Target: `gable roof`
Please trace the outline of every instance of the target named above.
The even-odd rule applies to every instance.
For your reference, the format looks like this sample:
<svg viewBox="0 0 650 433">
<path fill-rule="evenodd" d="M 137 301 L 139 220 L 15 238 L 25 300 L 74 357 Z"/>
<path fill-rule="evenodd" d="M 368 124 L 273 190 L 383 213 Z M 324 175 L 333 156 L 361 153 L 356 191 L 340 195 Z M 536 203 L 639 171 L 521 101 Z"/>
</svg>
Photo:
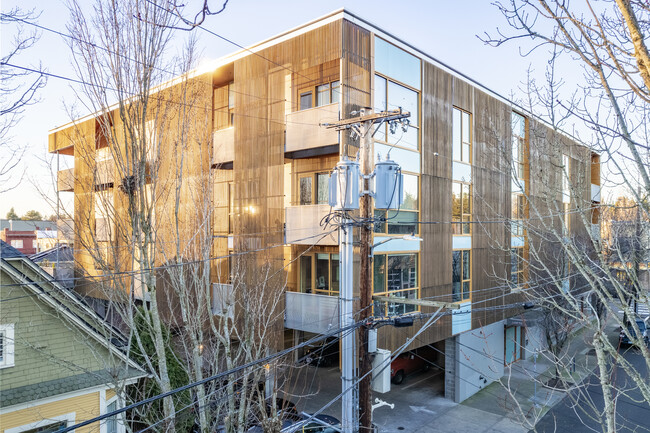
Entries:
<svg viewBox="0 0 650 433">
<path fill-rule="evenodd" d="M 77 294 L 64 288 L 50 275 L 26 256 L 2 241 L 2 248 L 3 254 L 0 258 L 0 268 L 6 272 L 26 290 L 32 292 L 37 298 L 56 310 L 72 323 L 76 325 L 79 329 L 126 363 L 129 370 L 140 371 L 139 377 L 147 375 L 143 368 L 127 356 L 123 348 L 129 345 L 121 332 L 106 322 L 91 308 L 80 299 Z M 26 266 L 38 276 L 38 280 L 33 280 L 14 265 L 19 263 Z M 5 249 L 9 255 L 4 255 Z M 111 336 L 110 341 L 106 336 Z"/>
</svg>

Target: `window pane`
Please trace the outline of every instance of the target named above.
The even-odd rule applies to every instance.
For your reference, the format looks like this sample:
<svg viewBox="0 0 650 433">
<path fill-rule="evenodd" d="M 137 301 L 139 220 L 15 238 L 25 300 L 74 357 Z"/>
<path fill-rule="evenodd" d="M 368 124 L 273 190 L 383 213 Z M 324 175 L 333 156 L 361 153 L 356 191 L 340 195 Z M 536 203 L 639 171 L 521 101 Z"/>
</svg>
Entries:
<svg viewBox="0 0 650 433">
<path fill-rule="evenodd" d="M 300 259 L 300 291 L 304 293 L 312 293 L 312 256 L 302 256 Z"/>
<path fill-rule="evenodd" d="M 307 92 L 300 95 L 300 110 L 302 110 L 312 108 L 312 94 L 311 92 Z"/>
<path fill-rule="evenodd" d="M 469 143 L 471 142 L 470 131 L 470 117 L 468 113 L 464 112 L 462 112 L 462 141 L 465 143 Z M 465 161 L 468 162 L 470 161 Z"/>
<path fill-rule="evenodd" d="M 331 290 L 338 292 L 339 290 L 340 273 L 339 270 L 339 254 L 331 254 Z"/>
<path fill-rule="evenodd" d="M 398 125 L 394 133 L 389 132 L 387 139 L 388 143 L 398 146 L 404 147 L 416 150 L 418 149 L 419 137 L 419 131 L 416 127 L 410 126 L 404 132 L 400 125 Z M 378 133 L 374 137 L 379 140 Z"/>
<path fill-rule="evenodd" d="M 329 291 L 329 254 L 316 254 L 316 291 Z"/>
<path fill-rule="evenodd" d="M 388 271 L 387 280 L 387 285 L 388 291 L 397 291 L 405 289 L 417 287 L 417 260 L 415 254 L 402 254 L 398 255 L 392 255 L 388 257 L 388 262 L 387 267 Z"/>
<path fill-rule="evenodd" d="M 340 81 L 335 81 L 331 83 L 331 101 L 332 103 L 336 103 L 340 102 L 341 98 L 341 92 Z"/>
<path fill-rule="evenodd" d="M 452 221 L 460 221 L 462 213 L 462 196 L 461 194 L 462 184 L 454 182 L 452 184 Z"/>
<path fill-rule="evenodd" d="M 329 83 L 317 86 L 317 106 L 321 106 L 326 105 L 330 103 L 330 87 Z"/>
<path fill-rule="evenodd" d="M 419 114 L 418 105 L 418 93 L 398 84 L 389 81 L 388 86 L 388 97 L 387 106 L 390 111 L 401 107 L 403 111 L 407 111 L 411 114 L 409 118 L 411 125 L 418 125 Z"/>
<path fill-rule="evenodd" d="M 470 185 L 464 184 L 462 187 L 463 194 L 462 201 L 462 205 L 463 213 L 466 214 L 471 214 L 471 189 Z"/>
<path fill-rule="evenodd" d="M 463 294 L 462 299 L 465 300 L 470 298 L 470 282 L 463 282 Z"/>
<path fill-rule="evenodd" d="M 378 293 L 385 292 L 385 267 L 386 255 L 375 255 L 373 261 L 373 289 L 374 293 Z"/>
<path fill-rule="evenodd" d="M 403 175 L 404 189 L 404 200 L 401 208 L 409 210 L 418 210 L 419 194 L 418 176 L 405 174 Z"/>
<path fill-rule="evenodd" d="M 317 180 L 317 204 L 327 204 L 329 199 L 329 174 L 325 173 L 319 173 L 316 178 Z"/>
<path fill-rule="evenodd" d="M 307 176 L 309 177 L 304 177 L 300 178 L 300 195 L 299 193 L 300 201 L 300 205 L 308 205 L 312 204 L 312 176 Z"/>
<path fill-rule="evenodd" d="M 410 234 L 419 232 L 417 223 L 418 212 L 402 211 L 388 211 L 387 217 L 388 229 L 388 234 Z"/>
<path fill-rule="evenodd" d="M 452 140 L 452 152 L 453 160 L 461 160 L 461 111 L 455 108 L 453 111 Z"/>
<path fill-rule="evenodd" d="M 404 83 L 416 89 L 420 89 L 421 73 L 420 68 L 420 60 L 416 57 L 376 36 L 375 39 L 375 69 L 379 72 Z"/>
<path fill-rule="evenodd" d="M 415 152 L 408 150 L 390 146 L 379 143 L 374 143 L 374 154 L 380 154 L 384 159 L 390 150 L 390 159 L 399 164 L 403 171 L 418 173 L 420 173 L 420 156 L 419 152 Z"/>
<path fill-rule="evenodd" d="M 235 102 L 234 84 L 232 83 L 228 85 L 228 107 L 230 108 L 234 108 Z"/>
<path fill-rule="evenodd" d="M 452 282 L 456 283 L 461 281 L 461 251 L 453 251 L 452 256 Z"/>
<path fill-rule="evenodd" d="M 386 79 L 380 76 L 375 75 L 374 90 L 374 110 L 377 112 L 386 111 L 386 87 L 387 83 Z"/>
<path fill-rule="evenodd" d="M 471 273 L 470 262 L 470 251 L 463 251 L 463 261 L 462 268 L 463 272 L 462 279 L 465 280 L 469 280 L 470 278 Z"/>
</svg>

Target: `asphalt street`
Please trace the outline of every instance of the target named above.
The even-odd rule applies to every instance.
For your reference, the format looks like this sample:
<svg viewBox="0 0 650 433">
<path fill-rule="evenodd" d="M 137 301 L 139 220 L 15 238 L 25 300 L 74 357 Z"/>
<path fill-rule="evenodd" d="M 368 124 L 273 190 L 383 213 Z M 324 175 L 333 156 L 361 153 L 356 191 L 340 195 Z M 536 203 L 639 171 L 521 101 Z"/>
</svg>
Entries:
<svg viewBox="0 0 650 433">
<path fill-rule="evenodd" d="M 602 431 L 601 422 L 604 422 L 603 409 L 604 405 L 602 392 L 597 374 L 591 374 L 583 383 L 585 396 L 576 390 L 551 409 L 536 425 L 536 431 L 541 433 L 552 432 L 568 432 L 572 433 Z M 614 372 L 617 394 L 616 412 L 617 432 L 650 432 L 650 404 L 643 399 L 639 390 L 635 388 L 635 384 L 622 368 L 618 367 Z M 625 359 L 632 363 L 637 371 L 641 374 L 646 382 L 650 379 L 650 375 L 639 350 L 633 347 L 623 347 L 621 351 Z M 591 401 L 596 410 L 589 408 L 585 401 Z"/>
</svg>

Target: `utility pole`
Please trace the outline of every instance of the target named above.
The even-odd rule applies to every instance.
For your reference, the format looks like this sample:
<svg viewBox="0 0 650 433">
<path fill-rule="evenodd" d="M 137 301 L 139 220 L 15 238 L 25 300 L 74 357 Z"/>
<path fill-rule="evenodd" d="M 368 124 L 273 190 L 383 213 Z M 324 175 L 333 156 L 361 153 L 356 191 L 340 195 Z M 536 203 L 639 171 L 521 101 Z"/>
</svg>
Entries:
<svg viewBox="0 0 650 433">
<path fill-rule="evenodd" d="M 360 137 L 359 163 L 362 179 L 362 190 L 359 205 L 361 226 L 360 231 L 360 304 L 359 321 L 364 321 L 370 317 L 372 300 L 371 276 L 372 246 L 372 226 L 370 180 L 375 169 L 372 155 L 373 139 L 373 126 L 388 121 L 402 121 L 410 116 L 410 113 L 397 110 L 373 114 L 372 108 L 367 107 L 361 109 L 358 117 L 321 125 L 341 131 L 350 129 Z M 363 433 L 372 431 L 371 375 L 372 364 L 368 351 L 368 328 L 361 327 L 359 333 L 359 376 L 362 378 L 359 383 L 359 405 L 358 410 L 360 429 Z M 352 225 L 350 220 L 346 218 L 340 231 L 341 283 L 341 327 L 355 322 L 348 308 L 352 308 Z M 348 429 L 350 424 L 356 424 L 353 412 L 355 407 L 354 403 L 353 380 L 350 376 L 354 368 L 354 335 L 350 333 L 342 337 L 342 383 L 343 389 L 342 406 L 342 426 L 345 433 L 353 431 Z M 348 285 L 347 278 L 349 278 L 349 292 L 347 289 Z M 352 338 L 351 342 L 346 338 Z"/>
</svg>

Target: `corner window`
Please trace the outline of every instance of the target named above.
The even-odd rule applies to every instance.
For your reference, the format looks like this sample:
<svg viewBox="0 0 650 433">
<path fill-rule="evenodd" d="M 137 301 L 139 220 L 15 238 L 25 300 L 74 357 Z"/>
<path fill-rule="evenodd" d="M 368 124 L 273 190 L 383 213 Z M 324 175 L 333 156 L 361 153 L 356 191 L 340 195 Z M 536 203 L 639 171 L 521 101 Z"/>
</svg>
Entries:
<svg viewBox="0 0 650 433">
<path fill-rule="evenodd" d="M 10 367 L 14 366 L 14 352 L 15 348 L 14 341 L 14 324 L 2 324 L 0 327 L 0 368 Z"/>
<path fill-rule="evenodd" d="M 471 250 L 456 250 L 452 252 L 452 302 L 460 302 L 470 300 L 471 296 Z"/>
<path fill-rule="evenodd" d="M 373 261 L 373 294 L 376 295 L 409 299 L 419 299 L 420 295 L 420 291 L 418 277 L 418 253 L 408 253 L 406 254 L 375 254 Z M 413 305 L 397 303 L 375 301 L 374 306 L 375 310 L 374 314 L 382 316 L 387 315 L 398 315 L 418 310 L 417 306 Z"/>
</svg>

